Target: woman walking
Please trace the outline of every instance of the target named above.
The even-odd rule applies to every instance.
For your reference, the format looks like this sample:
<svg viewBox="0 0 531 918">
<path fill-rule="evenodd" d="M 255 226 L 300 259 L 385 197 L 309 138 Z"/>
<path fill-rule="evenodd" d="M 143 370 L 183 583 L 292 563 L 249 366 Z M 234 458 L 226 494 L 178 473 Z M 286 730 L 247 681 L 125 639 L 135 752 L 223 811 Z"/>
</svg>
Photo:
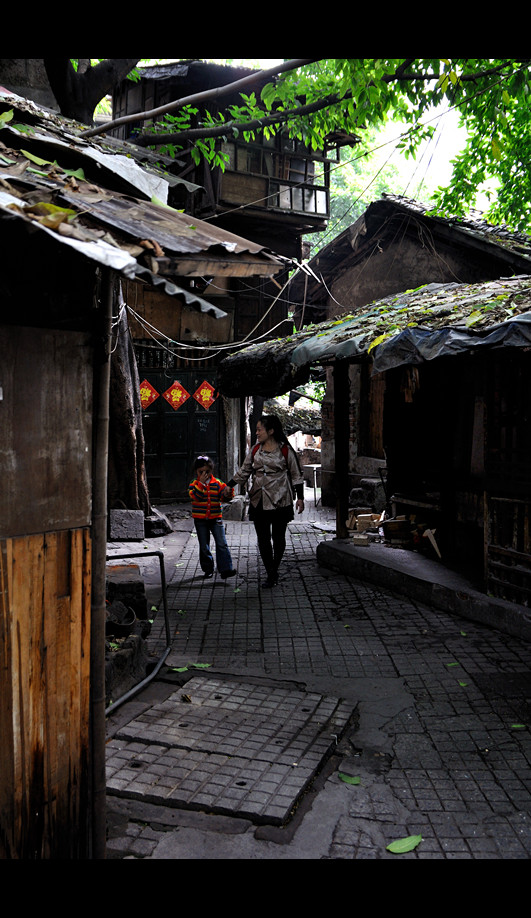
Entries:
<svg viewBox="0 0 531 918">
<path fill-rule="evenodd" d="M 260 555 L 268 577 L 262 585 L 265 589 L 273 587 L 278 583 L 278 571 L 285 549 L 287 524 L 294 519 L 293 502 L 295 489 L 297 498 L 296 507 L 300 514 L 304 509 L 304 480 L 294 451 L 288 442 L 278 417 L 271 415 L 262 417 L 257 424 L 256 434 L 257 443 L 247 454 L 241 467 L 229 482 L 228 487 L 244 483 L 252 476 L 249 516 L 255 527 Z"/>
<path fill-rule="evenodd" d="M 236 575 L 232 562 L 232 558 L 227 544 L 222 516 L 221 500 L 230 500 L 233 494 L 226 484 L 213 476 L 213 461 L 207 456 L 199 456 L 194 463 L 195 479 L 189 484 L 189 495 L 192 502 L 192 515 L 198 539 L 200 566 L 206 578 L 212 578 L 214 570 L 214 561 L 210 547 L 210 535 L 213 535 L 216 548 L 216 564 L 222 580 Z"/>
</svg>

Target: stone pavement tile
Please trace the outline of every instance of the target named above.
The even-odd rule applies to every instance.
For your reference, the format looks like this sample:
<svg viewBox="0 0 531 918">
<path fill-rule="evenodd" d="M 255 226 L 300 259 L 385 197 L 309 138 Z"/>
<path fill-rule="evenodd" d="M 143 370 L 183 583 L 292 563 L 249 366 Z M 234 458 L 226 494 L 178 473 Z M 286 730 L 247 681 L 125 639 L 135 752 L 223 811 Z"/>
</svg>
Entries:
<svg viewBox="0 0 531 918">
<path fill-rule="evenodd" d="M 178 807 L 202 809 L 214 813 L 225 813 L 281 824 L 288 819 L 291 810 L 313 774 L 312 767 L 296 767 L 296 763 L 272 765 L 265 760 L 250 761 L 239 757 L 218 755 L 197 751 L 149 747 L 149 760 L 140 758 L 134 744 L 124 741 L 112 740 L 113 747 L 120 741 L 120 767 L 114 771 L 115 761 L 112 748 L 107 765 L 108 775 L 108 792 L 149 803 Z"/>
<path fill-rule="evenodd" d="M 526 643 L 351 577 L 318 567 L 314 553 L 321 535 L 306 523 L 291 524 L 279 588 L 265 594 L 260 587 L 261 571 L 252 527 L 235 524 L 227 531 L 239 572 L 233 583 L 201 580 L 195 543 L 188 542 L 169 591 L 174 641 L 169 667 L 210 663 L 210 680 L 218 673 L 233 682 L 235 671 L 293 686 L 317 684 L 338 699 L 340 684 L 356 700 L 357 686 L 375 686 L 376 698 L 366 695 L 359 711 L 359 727 L 352 740 L 359 746 L 361 785 L 345 790 L 345 811 L 338 813 L 327 858 L 394 858 L 385 845 L 409 834 L 422 834 L 422 843 L 406 859 L 524 859 L 531 856 L 530 758 L 531 647 Z M 214 753 L 197 743 L 179 751 L 201 758 L 179 763 L 180 793 L 214 795 L 203 772 L 214 776 L 218 799 L 237 807 L 243 798 L 255 821 L 270 818 L 267 808 L 275 795 L 283 814 L 290 805 L 278 793 L 282 783 L 293 794 L 288 775 L 300 784 L 295 765 L 281 773 L 256 776 L 251 735 L 234 714 L 230 731 L 222 739 L 237 756 L 244 786 L 230 770 L 228 760 L 214 761 Z M 115 768 L 132 781 L 142 767 L 131 762 L 153 744 L 149 735 L 141 743 L 120 739 L 122 758 Z M 165 773 L 169 750 L 158 747 L 159 764 L 149 766 L 157 776 Z M 256 726 L 258 749 L 270 755 L 269 741 Z M 192 786 L 194 770 L 203 778 L 203 787 Z M 287 768 L 280 755 L 277 767 Z M 395 708 L 387 699 L 397 698 Z M 512 729 L 520 723 L 527 729 Z"/>
<path fill-rule="evenodd" d="M 353 705 L 335 698 L 278 687 L 199 677 L 193 678 L 166 699 L 150 707 L 120 727 L 107 748 L 107 792 L 172 806 L 203 807 L 212 812 L 237 814 L 274 823 L 286 820 L 299 797 L 337 743 L 352 717 Z"/>
</svg>

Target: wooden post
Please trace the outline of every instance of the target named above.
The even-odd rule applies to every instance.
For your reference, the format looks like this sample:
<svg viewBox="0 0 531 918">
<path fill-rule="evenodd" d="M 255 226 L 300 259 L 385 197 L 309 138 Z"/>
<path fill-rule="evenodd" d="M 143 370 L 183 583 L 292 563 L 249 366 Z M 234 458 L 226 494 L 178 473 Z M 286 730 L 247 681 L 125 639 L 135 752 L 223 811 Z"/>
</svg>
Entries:
<svg viewBox="0 0 531 918">
<path fill-rule="evenodd" d="M 115 282 L 113 273 L 106 270 L 103 275 L 101 294 L 102 316 L 102 347 L 99 354 L 98 399 L 96 406 L 94 450 L 93 503 L 92 529 L 93 535 L 91 643 L 91 771 L 92 783 L 91 806 L 91 859 L 105 859 L 106 848 L 105 708 L 105 613 L 107 526 L 107 486 L 109 419 L 109 402 L 113 295 Z"/>
<path fill-rule="evenodd" d="M 334 429 L 335 463 L 336 517 L 336 539 L 346 539 L 349 535 L 346 523 L 348 514 L 349 492 L 349 474 L 350 411 L 349 378 L 349 364 L 347 360 L 335 362 L 333 370 L 334 386 Z"/>
</svg>

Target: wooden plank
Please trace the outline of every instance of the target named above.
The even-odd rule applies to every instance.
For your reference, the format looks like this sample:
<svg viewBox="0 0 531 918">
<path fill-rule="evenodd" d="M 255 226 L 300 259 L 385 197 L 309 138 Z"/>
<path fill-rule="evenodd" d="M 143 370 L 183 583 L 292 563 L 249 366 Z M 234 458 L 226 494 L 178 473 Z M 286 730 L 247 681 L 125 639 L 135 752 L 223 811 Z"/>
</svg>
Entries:
<svg viewBox="0 0 531 918">
<path fill-rule="evenodd" d="M 69 730 L 68 717 L 68 687 L 64 677 L 65 662 L 69 657 L 70 631 L 69 627 L 70 601 L 68 586 L 68 571 L 70 562 L 69 532 L 46 534 L 45 577 L 44 585 L 47 611 L 44 622 L 44 643 L 46 648 L 48 684 L 46 698 L 46 730 L 48 757 L 47 762 L 48 798 L 51 815 L 50 823 L 65 825 L 64 796 L 53 792 L 61 786 L 64 763 L 71 755 L 67 739 Z"/>
<path fill-rule="evenodd" d="M 87 851 L 87 819 L 89 740 L 90 646 L 90 578 L 91 568 L 90 533 L 87 528 L 68 532 L 38 534 L 0 542 L 0 678 L 2 743 L 0 747 L 0 857 L 34 859 L 83 856 Z"/>
<path fill-rule="evenodd" d="M 283 266 L 277 262 L 268 261 L 266 257 L 254 257 L 250 254 L 246 256 L 238 255 L 232 259 L 210 258 L 206 256 L 179 256 L 156 259 L 159 275 L 200 277 L 205 276 L 234 277 L 243 277 L 260 276 L 271 277 L 283 270 Z"/>
<path fill-rule="evenodd" d="M 88 545 L 85 531 L 77 530 L 72 535 L 70 578 L 70 621 L 71 643 L 70 670 L 70 708 L 69 713 L 71 761 L 76 763 L 76 770 L 71 773 L 71 782 L 78 792 L 75 797 L 76 809 L 70 816 L 79 824 L 86 808 L 81 806 L 85 801 L 82 782 L 87 773 L 89 733 L 89 719 L 88 715 L 90 688 L 90 568 L 87 564 L 88 559 L 87 552 Z"/>
<path fill-rule="evenodd" d="M 2 326 L 0 330 L 0 360 L 3 396 L 0 417 L 0 481 L 0 539 L 35 533 L 87 526 L 90 522 L 91 493 L 90 458 L 92 444 L 92 400 L 93 378 L 92 361 L 93 347 L 90 335 L 67 331 Z"/>
<path fill-rule="evenodd" d="M 239 205 L 252 203 L 265 208 L 268 204 L 267 196 L 268 192 L 268 187 L 266 179 L 242 173 L 230 172 L 225 172 L 222 177 L 220 196 L 220 202 Z"/>
<path fill-rule="evenodd" d="M 11 858 L 14 850 L 15 802 L 13 791 L 15 784 L 15 733 L 13 723 L 13 695 L 12 672 L 13 644 L 11 624 L 9 583 L 10 579 L 11 560 L 9 546 L 5 543 L 0 543 L 0 657 L 1 661 L 0 672 L 0 735 L 2 739 L 0 751 L 0 818 L 2 825 L 0 836 L 0 859 Z"/>
<path fill-rule="evenodd" d="M 50 835 L 50 827 L 57 823 L 57 805 L 60 800 L 55 790 L 58 785 L 59 753 L 58 742 L 64 715 L 60 708 L 62 693 L 62 687 L 57 678 L 57 658 L 58 642 L 57 637 L 61 620 L 58 605 L 58 570 L 62 565 L 62 554 L 58 546 L 58 535 L 53 532 L 44 536 L 43 542 L 44 564 L 43 585 L 44 603 L 42 627 L 42 665 L 45 676 L 43 688 L 43 706 L 45 765 L 44 777 L 45 785 L 43 789 L 46 801 L 47 834 Z M 64 534 L 60 533 L 62 540 L 64 545 Z"/>
<path fill-rule="evenodd" d="M 16 753 L 14 797 L 19 836 L 25 856 L 32 858 L 43 854 L 39 840 L 45 833 L 45 812 L 42 804 L 43 788 L 44 751 L 43 734 L 41 642 L 43 605 L 43 535 L 23 537 L 13 544 L 10 592 L 14 651 L 11 663 L 13 676 L 13 727 Z"/>
</svg>

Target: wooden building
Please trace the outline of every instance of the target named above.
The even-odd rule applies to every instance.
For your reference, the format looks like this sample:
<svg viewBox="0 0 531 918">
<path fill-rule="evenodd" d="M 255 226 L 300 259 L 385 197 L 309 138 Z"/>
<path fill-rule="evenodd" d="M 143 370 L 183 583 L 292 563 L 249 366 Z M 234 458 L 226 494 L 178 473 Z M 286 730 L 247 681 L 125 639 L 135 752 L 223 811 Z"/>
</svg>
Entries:
<svg viewBox="0 0 531 918">
<path fill-rule="evenodd" d="M 197 259 L 215 266 L 215 273 L 273 275 L 282 264 L 268 251 L 223 229 L 214 229 L 164 206 L 174 177 L 152 162 L 146 171 L 129 144 L 85 140 L 82 128 L 3 90 L 0 94 L 0 233 L 2 269 L 0 311 L 0 684 L 0 859 L 99 859 L 105 857 L 105 584 L 109 463 L 113 415 L 128 418 L 131 400 L 123 389 L 121 405 L 111 404 L 111 365 L 117 360 L 118 331 L 128 314 L 122 288 L 160 291 L 182 319 L 197 313 L 213 323 L 225 320 L 226 314 L 202 298 L 187 280 Z M 135 463 L 143 452 L 142 440 L 131 437 Z"/>
<path fill-rule="evenodd" d="M 389 499 L 394 514 L 404 514 L 426 528 L 436 528 L 443 563 L 462 569 L 479 589 L 526 609 L 531 601 L 531 436 L 529 393 L 531 389 L 531 277 L 519 276 L 477 284 L 429 284 L 358 307 L 350 315 L 312 326 L 279 343 L 257 345 L 225 359 L 220 367 L 220 390 L 230 396 L 244 395 L 248 388 L 247 375 L 252 364 L 254 386 L 268 397 L 302 385 L 316 369 L 327 367 L 334 378 L 334 464 L 336 480 L 337 536 L 345 538 L 354 448 L 362 420 L 359 416 L 371 406 L 358 400 L 352 379 L 375 380 L 382 397 L 378 408 Z"/>
<path fill-rule="evenodd" d="M 455 219 L 432 215 L 426 205 L 394 195 L 384 195 L 382 199 L 372 203 L 356 222 L 321 250 L 309 264 L 310 273 L 299 272 L 290 283 L 286 293 L 292 303 L 297 327 L 352 313 L 366 305 L 402 291 L 410 291 L 427 284 L 462 283 L 469 284 L 529 273 L 531 266 L 531 241 L 528 236 L 508 232 L 506 228 L 490 225 L 477 213 Z M 387 464 L 382 421 L 386 383 L 380 374 L 373 376 L 361 367 L 352 367 L 349 378 L 351 427 L 349 465 L 351 487 L 356 487 L 362 479 L 376 478 Z M 322 461 L 323 502 L 333 506 L 336 500 L 334 453 L 334 379 L 329 369 L 323 406 Z"/>
<path fill-rule="evenodd" d="M 167 306 L 159 295 L 144 289 L 141 301 L 134 304 L 141 320 L 148 320 L 160 347 L 146 333 L 147 325 L 131 323 L 140 375 L 156 392 L 163 394 L 175 378 L 186 395 L 176 412 L 160 397 L 146 407 L 144 417 L 150 494 L 156 499 L 186 496 L 185 480 L 174 475 L 176 453 L 183 457 L 188 470 L 195 453 L 205 451 L 213 456 L 222 475 L 230 475 L 240 460 L 249 436 L 249 417 L 261 413 L 262 401 L 251 392 L 245 400 L 216 399 L 206 411 L 198 407 L 194 396 L 199 386 L 216 387 L 216 369 L 228 346 L 289 334 L 293 327 L 283 292 L 293 261 L 302 258 L 302 235 L 325 229 L 329 215 L 329 181 L 330 157 L 305 148 L 303 144 L 280 132 L 266 139 L 260 132 L 251 142 L 241 136 L 224 139 L 219 146 L 227 161 L 226 168 L 212 168 L 203 160 L 196 165 L 188 148 L 177 153 L 173 172 L 191 185 L 178 187 L 186 212 L 251 241 L 286 261 L 274 277 L 228 276 L 208 267 L 193 282 L 200 295 L 226 312 L 227 320 L 214 323 L 187 316 L 185 321 L 169 316 Z M 157 108 L 174 100 L 236 81 L 253 71 L 194 60 L 141 69 L 139 82 L 124 81 L 113 95 L 113 114 L 115 118 Z M 238 92 L 207 104 L 213 115 L 239 99 Z M 142 127 L 133 121 L 114 129 L 117 136 L 126 139 Z M 259 93 L 260 84 L 251 88 Z"/>
</svg>

